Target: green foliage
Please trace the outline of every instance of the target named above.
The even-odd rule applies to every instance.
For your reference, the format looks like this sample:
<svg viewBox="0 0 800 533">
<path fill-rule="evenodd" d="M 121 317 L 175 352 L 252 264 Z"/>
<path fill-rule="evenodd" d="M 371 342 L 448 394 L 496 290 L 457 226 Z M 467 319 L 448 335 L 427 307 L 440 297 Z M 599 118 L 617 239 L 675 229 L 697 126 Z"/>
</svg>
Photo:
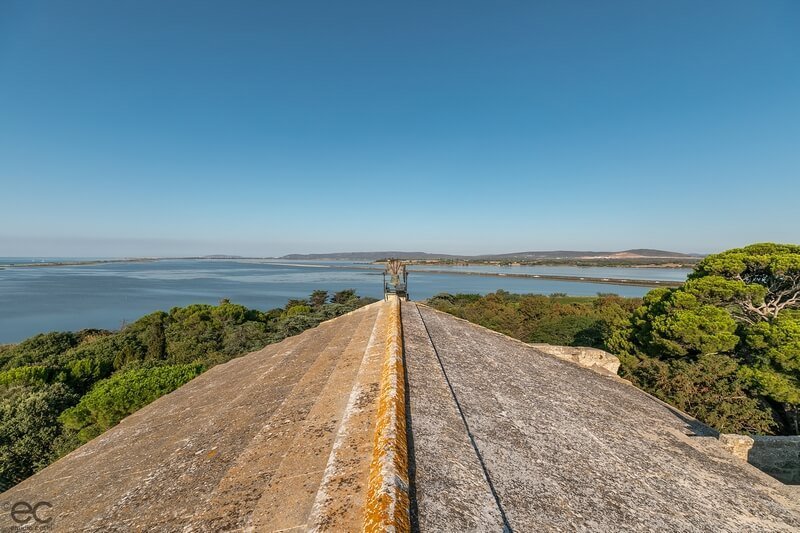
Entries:
<svg viewBox="0 0 800 533">
<path fill-rule="evenodd" d="M 447 312 L 489 328 L 528 342 L 539 342 L 560 345 L 587 346 L 605 348 L 614 324 L 626 320 L 632 310 L 640 303 L 640 299 L 628 299 L 609 294 L 594 298 L 581 298 L 561 296 L 521 295 L 511 294 L 503 290 L 483 296 L 472 294 L 439 294 L 428 300 L 428 304 L 437 309 Z"/>
<path fill-rule="evenodd" d="M 163 395 L 172 391 L 200 374 L 204 369 L 203 364 L 170 365 L 136 369 L 117 374 L 96 384 L 91 391 L 82 397 L 77 405 L 64 411 L 59 418 L 67 429 L 76 431 L 79 442 L 86 442 L 116 424 L 126 416 Z"/>
<path fill-rule="evenodd" d="M 169 358 L 174 363 L 187 363 L 192 361 L 202 354 L 209 354 L 218 351 L 222 344 L 222 336 L 221 325 L 212 312 L 212 306 L 205 304 L 197 304 L 179 308 L 174 308 L 169 311 L 169 324 L 166 328 L 165 333 Z"/>
<path fill-rule="evenodd" d="M 111 362 L 102 358 L 83 358 L 69 361 L 66 365 L 66 370 L 63 381 L 67 382 L 73 390 L 82 393 L 86 391 L 96 382 L 111 375 L 114 368 Z"/>
<path fill-rule="evenodd" d="M 772 322 L 762 322 L 742 328 L 745 348 L 749 354 L 750 367 L 744 369 L 742 374 L 760 394 L 776 402 L 800 406 L 800 316 L 786 312 L 780 315 Z"/>
<path fill-rule="evenodd" d="M 224 334 L 220 351 L 221 357 L 220 363 L 233 357 L 261 349 L 266 345 L 270 343 L 270 329 L 264 322 L 256 321 L 246 321 L 239 324 L 234 324 L 227 327 Z M 207 356 L 197 358 L 208 364 L 211 357 Z"/>
<path fill-rule="evenodd" d="M 61 412 L 75 403 L 79 397 L 61 382 L 37 388 L 29 387 L 18 387 L 6 392 L 0 400 L 0 491 L 4 490 L 45 466 L 57 458 L 57 439 L 61 432 L 61 428 L 58 417 Z"/>
<path fill-rule="evenodd" d="M 302 314 L 298 315 L 285 317 L 274 325 L 270 338 L 271 342 L 278 342 L 290 336 L 292 336 L 314 327 L 322 321 L 321 317 L 308 314 Z"/>
<path fill-rule="evenodd" d="M 52 369 L 43 365 L 31 365 L 33 366 L 18 367 L 12 368 L 8 370 L 0 372 L 0 386 L 23 385 L 43 385 L 47 383 L 51 380 L 53 373 Z"/>
<path fill-rule="evenodd" d="M 625 375 L 640 387 L 666 402 L 694 416 L 722 432 L 733 433 L 770 433 L 775 425 L 770 407 L 745 392 L 747 383 L 740 375 L 740 368 L 735 359 L 725 355 L 712 353 L 698 356 L 695 360 L 677 359 L 662 360 L 647 357 L 627 362 Z"/>
<path fill-rule="evenodd" d="M 311 307 L 304 305 L 294 305 L 286 310 L 283 317 L 290 317 L 298 315 L 303 315 L 307 314 L 311 311 Z"/>
<path fill-rule="evenodd" d="M 0 369 L 6 369 L 33 364 L 46 360 L 78 345 L 80 338 L 78 334 L 69 332 L 52 332 L 37 335 L 3 351 L 0 363 Z"/>
<path fill-rule="evenodd" d="M 711 425 L 742 428 L 754 432 L 800 434 L 798 411 L 800 404 L 800 300 L 800 246 L 764 243 L 731 250 L 707 257 L 698 264 L 685 285 L 678 289 L 658 289 L 650 292 L 628 322 L 618 325 L 609 337 L 608 348 L 621 356 L 622 370 L 634 383 L 676 405 L 685 405 L 686 411 Z M 687 380 L 695 383 L 712 379 L 721 366 L 713 367 L 701 364 L 712 354 L 729 362 L 725 369 L 735 368 L 735 380 L 729 372 L 726 378 L 741 394 L 711 396 L 706 405 L 690 403 L 675 389 Z M 669 368 L 669 381 L 653 379 L 642 369 L 662 368 Z M 778 423 L 766 426 L 759 415 L 763 411 Z"/>
<path fill-rule="evenodd" d="M 602 346 L 604 340 L 603 335 L 603 327 L 595 316 L 587 315 L 567 315 L 562 317 L 546 318 L 538 321 L 537 326 L 528 337 L 529 342 L 559 345 Z"/>
<path fill-rule="evenodd" d="M 288 310 L 294 307 L 299 307 L 297 306 L 305 307 L 309 305 L 309 304 L 308 300 L 302 299 L 289 299 L 287 303 L 283 309 Z"/>
<path fill-rule="evenodd" d="M 311 306 L 317 309 L 321 307 L 327 302 L 328 296 L 328 291 L 322 290 L 314 290 L 311 295 L 309 299 Z"/>
<path fill-rule="evenodd" d="M 647 353 L 659 357 L 669 357 L 696 356 L 702 354 L 728 352 L 735 347 L 739 339 L 735 334 L 736 323 L 724 309 L 701 303 L 693 294 L 677 289 L 656 289 L 647 294 L 644 299 L 644 305 L 635 311 L 631 320 L 634 337 Z"/>
<path fill-rule="evenodd" d="M 331 302 L 337 304 L 346 304 L 350 303 L 358 298 L 354 289 L 347 289 L 335 293 L 331 298 Z"/>
<path fill-rule="evenodd" d="M 776 319 L 781 311 L 800 308 L 800 245 L 762 243 L 727 251 L 709 256 L 699 263 L 690 277 L 685 289 L 709 303 L 726 306 L 740 322 L 751 324 L 761 321 L 770 321 Z"/>
<path fill-rule="evenodd" d="M 139 350 L 137 350 L 139 356 L 143 357 L 145 361 L 155 361 L 167 359 L 167 346 L 165 330 L 169 316 L 168 314 L 161 311 L 157 311 L 141 318 L 125 328 L 126 332 L 130 335 L 135 336 Z"/>
<path fill-rule="evenodd" d="M 205 361 L 208 357 L 218 361 L 238 355 L 245 351 L 263 347 L 269 337 L 268 317 L 263 313 L 224 300 L 217 306 L 198 304 L 174 309 L 163 319 L 165 324 L 166 356 L 172 363 L 186 363 L 194 361 Z"/>
</svg>

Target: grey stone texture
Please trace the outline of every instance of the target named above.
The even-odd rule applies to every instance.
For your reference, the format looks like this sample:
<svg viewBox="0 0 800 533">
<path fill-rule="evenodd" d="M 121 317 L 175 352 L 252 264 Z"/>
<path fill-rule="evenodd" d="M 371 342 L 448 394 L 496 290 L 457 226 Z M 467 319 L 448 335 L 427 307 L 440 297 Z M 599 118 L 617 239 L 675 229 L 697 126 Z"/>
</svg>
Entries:
<svg viewBox="0 0 800 533">
<path fill-rule="evenodd" d="M 729 453 L 703 425 L 613 376 L 602 375 L 544 353 L 535 348 L 419 304 L 405 303 L 403 307 L 416 487 L 419 529 L 433 531 L 500 530 L 484 487 L 491 483 L 497 494 L 496 508 L 504 513 L 512 531 L 800 531 L 800 498 L 785 486 Z M 467 424 L 460 424 L 451 406 L 458 401 Z M 415 311 L 423 318 L 430 340 L 414 322 Z M 484 485 L 477 467 L 478 457 L 484 462 L 487 475 Z M 445 374 L 455 394 L 447 387 L 435 386 Z M 437 372 L 432 358 L 438 355 L 444 369 Z M 478 452 L 465 444 L 471 435 Z M 481 522 L 483 516 L 494 518 L 495 522 Z"/>
<path fill-rule="evenodd" d="M 744 435 L 730 434 L 719 434 L 719 443 L 732 454 L 742 460 L 747 461 L 749 450 L 752 448 L 754 441 L 752 437 Z"/>
<path fill-rule="evenodd" d="M 608 373 L 616 375 L 620 365 L 619 359 L 614 355 L 600 349 L 585 347 L 559 346 L 541 343 L 534 343 L 533 346 L 540 351 L 548 354 L 574 363 L 600 373 Z"/>
<path fill-rule="evenodd" d="M 416 488 L 415 495 L 416 506 L 412 506 L 412 520 L 422 531 L 502 531 L 503 520 L 470 439 L 468 432 L 434 351 L 416 305 L 403 303 L 402 316 L 409 401 L 408 418 L 414 455 L 411 476 Z"/>
<path fill-rule="evenodd" d="M 747 458 L 749 463 L 787 484 L 800 485 L 800 436 L 781 437 L 755 436 L 753 444 L 748 453 Z"/>
</svg>

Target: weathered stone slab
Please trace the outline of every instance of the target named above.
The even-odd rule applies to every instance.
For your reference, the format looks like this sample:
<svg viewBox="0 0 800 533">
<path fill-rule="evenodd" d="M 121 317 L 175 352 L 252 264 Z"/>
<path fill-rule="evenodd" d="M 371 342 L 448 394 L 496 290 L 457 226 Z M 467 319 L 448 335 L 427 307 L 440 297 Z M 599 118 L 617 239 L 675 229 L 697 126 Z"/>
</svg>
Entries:
<svg viewBox="0 0 800 533">
<path fill-rule="evenodd" d="M 600 373 L 608 373 L 616 375 L 620 365 L 619 359 L 614 355 L 599 349 L 588 347 L 559 346 L 542 343 L 533 343 L 532 346 L 540 351 L 571 362 Z"/>
<path fill-rule="evenodd" d="M 666 406 L 635 387 L 543 353 L 530 346 L 417 304 L 451 383 L 512 530 L 521 531 L 791 531 L 800 530 L 800 502 L 784 485 L 728 453 L 714 438 L 696 437 L 698 422 Z M 411 429 L 422 422 L 418 416 Z"/>
<path fill-rule="evenodd" d="M 787 484 L 800 485 L 800 436 L 775 437 L 765 436 L 753 436 L 753 444 L 748 453 L 747 461 L 777 479 Z"/>
<path fill-rule="evenodd" d="M 412 521 L 418 525 L 421 531 L 502 531 L 503 521 L 455 401 L 452 395 L 416 305 L 411 303 L 403 303 L 403 326 L 409 387 L 410 421 L 413 439 L 410 445 L 413 457 L 412 475 L 414 482 L 416 504 L 412 509 Z"/>
<path fill-rule="evenodd" d="M 747 462 L 749 452 L 753 445 L 753 438 L 745 435 L 727 434 L 719 434 L 719 440 L 720 444 L 733 455 Z"/>
</svg>

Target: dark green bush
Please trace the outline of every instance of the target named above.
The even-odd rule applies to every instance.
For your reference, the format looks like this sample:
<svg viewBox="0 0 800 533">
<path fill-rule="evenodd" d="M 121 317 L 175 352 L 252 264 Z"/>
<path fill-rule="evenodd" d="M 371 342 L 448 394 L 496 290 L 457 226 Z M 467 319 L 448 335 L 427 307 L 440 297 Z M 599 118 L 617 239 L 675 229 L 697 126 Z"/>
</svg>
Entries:
<svg viewBox="0 0 800 533">
<path fill-rule="evenodd" d="M 6 391 L 0 401 L 0 492 L 6 489 L 44 467 L 58 457 L 57 440 L 62 430 L 58 417 L 60 413 L 78 401 L 78 396 L 62 383 L 55 383 L 41 387 L 16 387 Z"/>
<path fill-rule="evenodd" d="M 116 374 L 112 377 L 99 382 L 86 394 L 80 399 L 79 403 L 63 412 L 59 419 L 67 429 L 76 431 L 79 442 L 86 442 L 116 424 L 126 416 L 163 395 L 172 391 L 200 374 L 204 369 L 203 364 L 170 365 L 136 369 Z"/>
</svg>

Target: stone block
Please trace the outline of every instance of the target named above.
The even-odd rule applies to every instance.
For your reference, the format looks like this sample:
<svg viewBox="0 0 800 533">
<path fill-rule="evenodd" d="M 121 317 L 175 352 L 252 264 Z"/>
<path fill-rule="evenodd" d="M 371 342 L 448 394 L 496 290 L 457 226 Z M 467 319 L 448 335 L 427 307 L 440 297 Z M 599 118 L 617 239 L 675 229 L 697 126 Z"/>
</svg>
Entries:
<svg viewBox="0 0 800 533">
<path fill-rule="evenodd" d="M 614 355 L 600 349 L 585 347 L 560 346 L 541 343 L 535 343 L 531 345 L 543 352 L 593 370 L 601 374 L 606 373 L 617 374 L 620 364 L 619 359 Z"/>
</svg>

